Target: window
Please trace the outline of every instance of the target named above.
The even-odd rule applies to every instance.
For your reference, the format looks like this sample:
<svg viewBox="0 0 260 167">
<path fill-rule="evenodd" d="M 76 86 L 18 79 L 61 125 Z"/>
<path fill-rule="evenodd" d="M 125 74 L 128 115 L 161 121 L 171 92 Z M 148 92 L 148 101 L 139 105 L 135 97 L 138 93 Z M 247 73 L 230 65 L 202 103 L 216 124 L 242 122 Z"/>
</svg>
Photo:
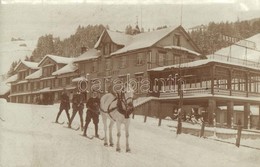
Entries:
<svg viewBox="0 0 260 167">
<path fill-rule="evenodd" d="M 163 66 L 167 65 L 167 63 L 166 54 L 164 53 L 159 53 L 158 55 L 157 53 L 158 59 L 158 64 L 159 66 Z"/>
<path fill-rule="evenodd" d="M 71 80 L 70 76 L 69 78 L 68 76 L 66 79 L 66 84 L 69 85 Z"/>
<path fill-rule="evenodd" d="M 119 64 L 119 68 L 125 68 L 127 65 L 127 61 L 126 56 L 122 56 L 121 58 L 120 56 Z"/>
<path fill-rule="evenodd" d="M 173 38 L 175 38 L 173 40 L 173 44 L 177 46 L 181 46 L 180 35 L 179 34 L 175 34 Z"/>
<path fill-rule="evenodd" d="M 180 55 L 175 55 L 174 58 L 174 64 L 180 64 L 181 63 L 181 59 Z"/>
<path fill-rule="evenodd" d="M 147 69 L 151 69 L 152 67 L 152 53 L 150 50 L 147 54 L 148 61 L 147 64 Z"/>
<path fill-rule="evenodd" d="M 84 63 L 80 63 L 79 68 L 80 68 L 79 71 L 80 69 L 80 74 L 84 74 L 85 72 L 85 67 Z"/>
<path fill-rule="evenodd" d="M 111 60 L 110 59 L 106 59 L 105 66 L 105 70 L 111 70 Z"/>
<path fill-rule="evenodd" d="M 138 53 L 137 56 L 137 65 L 143 65 L 144 63 L 144 58 L 143 53 Z"/>
<path fill-rule="evenodd" d="M 111 50 L 110 45 L 109 43 L 105 43 L 103 47 L 103 51 L 104 55 L 109 55 L 110 53 L 110 48 Z"/>
<path fill-rule="evenodd" d="M 97 70 L 98 68 L 98 64 L 95 60 L 93 63 L 92 61 L 92 67 L 91 72 L 95 73 L 95 72 L 99 71 Z"/>
<path fill-rule="evenodd" d="M 66 84 L 66 78 L 62 78 L 62 86 L 65 86 Z"/>
</svg>

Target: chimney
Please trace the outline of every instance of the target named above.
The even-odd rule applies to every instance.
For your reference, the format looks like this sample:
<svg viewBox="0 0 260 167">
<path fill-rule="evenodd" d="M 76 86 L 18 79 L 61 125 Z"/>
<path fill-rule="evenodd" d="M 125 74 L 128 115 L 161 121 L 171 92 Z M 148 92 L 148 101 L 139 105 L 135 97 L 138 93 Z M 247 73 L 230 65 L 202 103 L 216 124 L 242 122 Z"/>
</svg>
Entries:
<svg viewBox="0 0 260 167">
<path fill-rule="evenodd" d="M 82 48 L 81 46 L 81 54 L 85 53 L 87 50 L 87 48 L 83 46 Z"/>
</svg>

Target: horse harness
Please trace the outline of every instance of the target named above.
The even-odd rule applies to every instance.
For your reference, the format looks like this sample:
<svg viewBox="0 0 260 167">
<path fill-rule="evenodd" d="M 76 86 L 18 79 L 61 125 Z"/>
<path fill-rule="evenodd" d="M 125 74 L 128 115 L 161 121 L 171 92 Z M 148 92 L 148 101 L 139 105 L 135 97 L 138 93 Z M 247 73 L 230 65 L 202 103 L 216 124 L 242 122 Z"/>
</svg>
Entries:
<svg viewBox="0 0 260 167">
<path fill-rule="evenodd" d="M 126 99 L 124 95 L 122 91 L 121 94 L 117 93 L 117 95 L 109 105 L 107 111 L 104 111 L 101 107 L 100 109 L 102 112 L 107 113 L 108 113 L 108 114 L 113 121 L 116 121 L 111 115 L 110 113 L 117 109 L 118 109 L 119 113 L 120 113 L 125 116 L 126 119 L 128 119 L 130 115 L 131 113 L 132 115 L 133 109 L 134 108 L 128 109 L 127 100 L 131 99 L 131 97 L 130 97 Z M 113 102 L 115 102 L 117 99 L 117 103 L 116 107 L 110 108 Z M 125 106 L 125 109 L 123 109 L 122 102 Z"/>
</svg>

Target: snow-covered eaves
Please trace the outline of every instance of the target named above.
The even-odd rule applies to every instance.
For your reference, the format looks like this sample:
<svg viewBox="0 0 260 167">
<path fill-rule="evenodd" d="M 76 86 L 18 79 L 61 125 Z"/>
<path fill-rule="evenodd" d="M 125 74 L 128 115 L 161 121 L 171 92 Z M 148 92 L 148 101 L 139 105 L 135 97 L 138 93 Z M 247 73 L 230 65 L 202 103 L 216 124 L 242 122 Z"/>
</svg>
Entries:
<svg viewBox="0 0 260 167">
<path fill-rule="evenodd" d="M 52 89 L 49 87 L 44 88 L 40 90 L 31 92 L 14 93 L 9 95 L 9 97 L 23 95 L 40 94 L 39 93 L 53 92 L 60 91 L 61 91 L 65 88 L 67 90 L 72 90 L 76 88 L 76 86 L 71 86 L 67 87 L 61 88 Z"/>
<path fill-rule="evenodd" d="M 14 71 L 16 71 L 18 67 L 22 64 L 29 68 L 30 69 L 39 69 L 38 64 L 39 63 L 33 62 L 23 60 L 19 62 L 14 69 Z"/>
<path fill-rule="evenodd" d="M 16 74 L 14 75 L 13 75 L 5 80 L 6 83 L 9 83 L 17 81 L 18 77 L 18 75 Z"/>
<path fill-rule="evenodd" d="M 171 46 L 165 46 L 162 48 L 169 49 L 174 49 L 189 52 L 187 53 L 193 54 L 198 56 L 202 55 L 200 53 L 193 51 L 184 47 L 179 46 L 175 46 L 173 45 Z"/>
<path fill-rule="evenodd" d="M 24 78 L 26 79 L 36 79 L 41 77 L 42 75 L 42 70 L 40 67 L 40 69 L 29 75 Z"/>
<path fill-rule="evenodd" d="M 166 28 L 154 31 L 143 33 L 138 34 L 133 36 L 133 39 L 124 47 L 123 48 L 116 51 L 110 54 L 113 55 L 124 53 L 131 51 L 150 47 L 154 45 L 160 40 L 176 29 L 178 27 L 169 27 L 167 28 Z"/>
<path fill-rule="evenodd" d="M 145 103 L 150 101 L 151 100 L 157 98 L 155 97 L 149 96 L 151 97 L 140 97 L 136 99 L 135 99 L 133 103 L 134 107 L 137 107 Z"/>
<path fill-rule="evenodd" d="M 213 57 L 215 53 L 215 55 L 222 55 L 227 56 L 233 58 L 241 59 L 250 61 L 259 62 L 260 64 L 260 33 L 246 39 L 248 41 L 254 42 L 256 45 L 256 49 L 252 49 L 240 46 L 243 41 L 238 41 L 237 43 L 227 47 L 221 49 L 217 51 L 213 54 L 206 55 L 208 56 L 206 57 Z"/>
<path fill-rule="evenodd" d="M 52 75 L 60 75 L 69 73 L 74 72 L 79 68 L 74 64 L 72 62 L 66 65 L 60 69 L 52 73 Z"/>
<path fill-rule="evenodd" d="M 191 62 L 179 64 L 172 65 L 160 67 L 152 68 L 154 69 L 150 69 L 147 71 L 162 71 L 167 69 L 176 68 L 187 68 L 199 66 L 208 64 L 209 63 L 215 62 L 216 63 L 220 63 L 224 64 L 237 66 L 246 68 L 250 69 L 259 70 L 260 72 L 260 68 L 255 67 L 251 67 L 246 65 L 238 64 L 240 63 L 229 62 L 225 60 L 206 59 L 202 59 L 204 60 L 199 60 Z"/>
<path fill-rule="evenodd" d="M 76 58 L 63 57 L 61 56 L 51 55 L 47 55 L 39 62 L 38 66 L 40 66 L 45 59 L 50 58 L 51 59 L 58 64 L 67 64 L 71 62 L 74 62 L 72 61 Z"/>
<path fill-rule="evenodd" d="M 82 81 L 86 81 L 89 80 L 82 76 L 80 77 L 79 77 L 72 79 L 72 82 L 78 82 Z"/>
<path fill-rule="evenodd" d="M 17 83 L 17 84 L 26 83 L 28 83 L 28 80 L 22 80 L 18 82 Z"/>
<path fill-rule="evenodd" d="M 99 57 L 100 57 L 101 54 L 99 50 L 93 49 L 91 49 L 89 50 L 73 60 L 75 61 L 73 62 L 77 62 L 90 60 L 97 59 Z"/>
</svg>

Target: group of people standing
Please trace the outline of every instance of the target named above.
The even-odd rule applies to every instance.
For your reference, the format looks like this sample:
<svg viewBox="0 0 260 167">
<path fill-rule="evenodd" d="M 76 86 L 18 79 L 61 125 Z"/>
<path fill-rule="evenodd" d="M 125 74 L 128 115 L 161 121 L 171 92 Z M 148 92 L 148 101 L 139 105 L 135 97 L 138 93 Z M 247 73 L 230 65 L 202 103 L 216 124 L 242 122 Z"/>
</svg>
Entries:
<svg viewBox="0 0 260 167">
<path fill-rule="evenodd" d="M 68 95 L 67 94 L 66 89 L 64 89 L 60 98 L 60 106 L 59 111 L 57 115 L 56 120 L 55 122 L 58 123 L 59 118 L 62 112 L 65 110 L 68 120 L 68 128 L 71 128 L 71 125 L 74 118 L 77 113 L 79 114 L 80 120 L 80 127 L 83 132 L 83 136 L 87 136 L 87 130 L 88 126 L 92 119 L 93 122 L 95 127 L 95 136 L 99 138 L 98 132 L 99 114 L 101 113 L 99 112 L 100 106 L 100 100 L 98 97 L 98 92 L 94 91 L 93 90 L 92 95 L 86 102 L 85 96 L 83 93 L 76 89 L 74 91 L 73 96 L 71 101 L 72 103 L 72 114 L 71 118 L 69 113 L 70 107 L 70 100 Z M 87 111 L 85 121 L 85 125 L 83 125 L 83 113 L 84 105 L 86 104 Z"/>
</svg>

